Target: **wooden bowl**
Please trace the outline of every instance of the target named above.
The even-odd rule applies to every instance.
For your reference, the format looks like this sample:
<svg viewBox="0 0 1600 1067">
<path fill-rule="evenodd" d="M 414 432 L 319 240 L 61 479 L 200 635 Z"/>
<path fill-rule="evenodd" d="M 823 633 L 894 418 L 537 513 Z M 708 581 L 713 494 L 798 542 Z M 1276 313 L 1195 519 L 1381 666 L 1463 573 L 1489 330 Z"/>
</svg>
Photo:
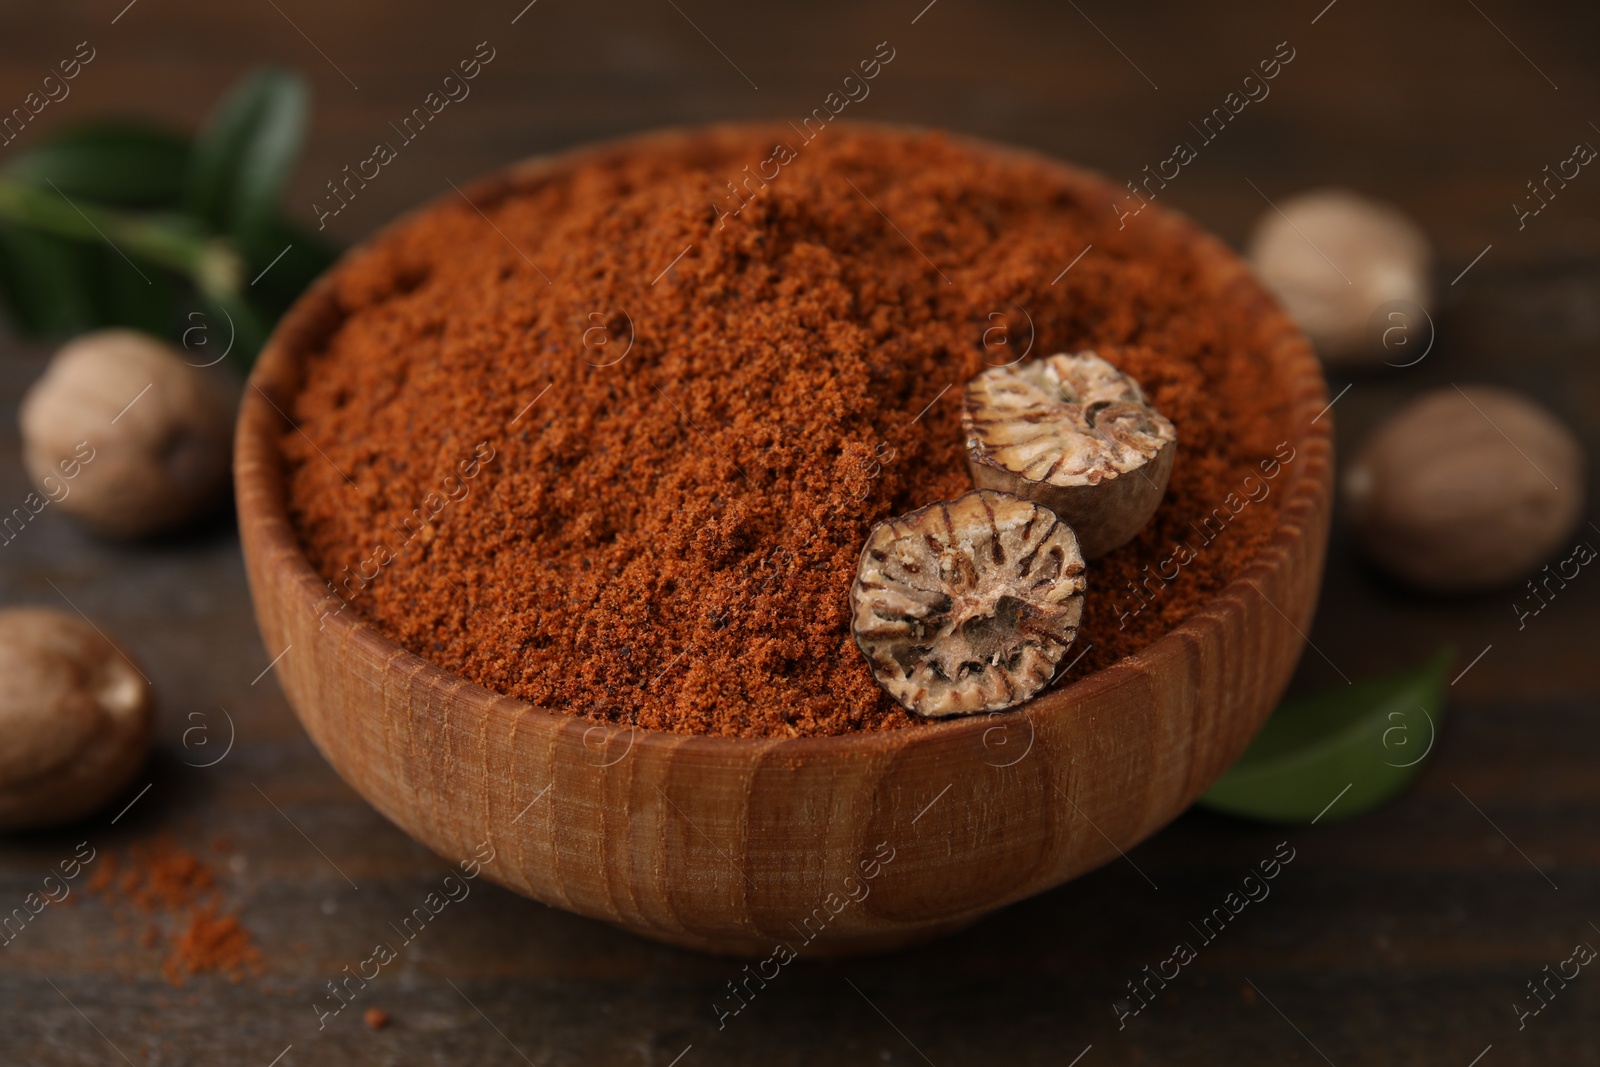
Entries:
<svg viewBox="0 0 1600 1067">
<path fill-rule="evenodd" d="M 244 552 L 260 625 L 283 687 L 315 744 L 349 784 L 402 829 L 453 862 L 493 848 L 484 875 L 527 896 L 661 940 L 714 952 L 766 958 L 778 948 L 816 956 L 882 951 L 947 932 L 1115 858 L 1177 816 L 1238 756 L 1279 699 L 1300 653 L 1318 592 L 1330 513 L 1331 419 L 1317 417 L 1328 400 L 1319 367 L 1300 333 L 1229 248 L 1185 219 L 1152 206 L 1138 220 L 1154 242 L 1181 241 L 1197 248 L 1215 299 L 1249 306 L 1261 349 L 1271 353 L 1290 385 L 1294 413 L 1282 430 L 1298 454 L 1280 476 L 1281 524 L 1270 544 L 1206 607 L 1135 656 L 1037 698 L 1022 713 L 945 721 L 920 728 L 808 739 L 727 739 L 602 726 L 491 692 L 413 655 L 350 610 L 318 620 L 328 587 L 309 565 L 287 516 L 280 438 L 300 380 L 302 354 L 319 347 L 341 320 L 329 278 L 320 279 L 282 320 L 253 373 L 237 430 L 236 481 Z M 524 163 L 479 182 L 468 191 L 475 202 L 599 152 L 686 136 L 670 131 Z M 1046 161 L 1090 201 L 1120 202 L 1118 191 L 1101 177 Z M 1038 160 L 1021 151 L 976 141 L 978 151 Z"/>
</svg>

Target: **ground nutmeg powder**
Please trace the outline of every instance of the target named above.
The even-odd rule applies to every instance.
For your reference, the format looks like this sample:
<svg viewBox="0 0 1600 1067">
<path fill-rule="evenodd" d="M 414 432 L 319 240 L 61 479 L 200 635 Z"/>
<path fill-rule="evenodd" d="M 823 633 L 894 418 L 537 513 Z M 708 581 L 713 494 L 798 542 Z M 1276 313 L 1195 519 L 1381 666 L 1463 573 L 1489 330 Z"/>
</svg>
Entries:
<svg viewBox="0 0 1600 1067">
<path fill-rule="evenodd" d="M 225 974 L 235 983 L 263 971 L 263 958 L 251 935 L 236 916 L 223 908 L 212 868 L 168 836 L 161 836 L 134 844 L 120 857 L 108 854 L 86 888 L 111 904 L 134 908 L 149 921 L 139 943 L 149 950 L 165 944 L 166 954 L 161 967 L 162 975 L 174 986 L 182 986 L 189 976 L 213 972 Z"/>
<path fill-rule="evenodd" d="M 1095 348 L 1135 378 L 1178 430 L 1179 448 L 1167 497 L 1135 541 L 1091 564 L 1077 659 L 1062 680 L 1084 676 L 1144 647 L 1208 601 L 1270 537 L 1294 452 L 1282 440 L 1290 398 L 1257 338 L 1253 310 L 1210 301 L 1194 253 L 1083 193 L 1048 164 L 937 134 L 834 125 L 808 142 L 792 127 L 730 129 L 593 152 L 577 164 L 442 201 L 381 235 L 337 267 L 334 284 L 343 319 L 309 362 L 283 441 L 291 516 L 312 564 L 330 584 L 326 612 L 355 611 L 416 654 L 491 689 L 593 720 L 715 736 L 813 736 L 918 725 L 875 684 L 849 630 L 848 594 L 860 549 L 873 523 L 970 489 L 958 415 L 964 382 L 987 367 L 1019 357 Z"/>
</svg>

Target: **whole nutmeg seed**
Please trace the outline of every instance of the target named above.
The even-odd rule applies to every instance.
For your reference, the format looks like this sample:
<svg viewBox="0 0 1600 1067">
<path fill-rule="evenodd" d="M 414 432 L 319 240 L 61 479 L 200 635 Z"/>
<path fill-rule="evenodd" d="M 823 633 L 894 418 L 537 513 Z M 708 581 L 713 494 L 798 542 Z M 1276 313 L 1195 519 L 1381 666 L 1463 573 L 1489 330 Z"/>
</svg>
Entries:
<svg viewBox="0 0 1600 1067">
<path fill-rule="evenodd" d="M 189 365 L 173 347 L 130 330 L 103 330 L 81 336 L 62 348 L 23 400 L 21 418 L 25 464 L 38 491 L 103 535 L 136 538 L 181 527 L 217 505 L 227 486 L 230 469 L 234 400 L 218 374 Z"/>
<path fill-rule="evenodd" d="M 1371 434 L 1341 482 L 1351 521 L 1366 552 L 1387 571 L 1417 587 L 1438 591 L 1468 591 L 1508 584 L 1531 572 L 1561 547 L 1582 514 L 1584 499 L 1584 458 L 1577 440 L 1552 414 L 1514 392 L 1487 386 L 1446 387 L 1420 397 Z"/>
<path fill-rule="evenodd" d="M 1273 291 L 1328 364 L 1378 363 L 1385 358 L 1387 337 L 1380 328 L 1376 343 L 1369 334 L 1375 314 L 1388 305 L 1426 310 L 1431 300 L 1431 252 L 1425 233 L 1397 208 L 1343 189 L 1330 188 L 1300 194 L 1263 213 L 1248 245 L 1248 256 L 1264 284 Z M 1412 312 L 1404 312 L 1405 330 L 1419 328 L 1421 324 L 1409 321 Z"/>
<path fill-rule="evenodd" d="M 149 747 L 153 718 L 153 700 L 149 686 L 136 667 L 91 624 L 72 614 L 41 608 L 0 609 L 0 757 L 0 831 L 67 823 L 92 813 L 118 795 L 142 763 Z"/>
</svg>

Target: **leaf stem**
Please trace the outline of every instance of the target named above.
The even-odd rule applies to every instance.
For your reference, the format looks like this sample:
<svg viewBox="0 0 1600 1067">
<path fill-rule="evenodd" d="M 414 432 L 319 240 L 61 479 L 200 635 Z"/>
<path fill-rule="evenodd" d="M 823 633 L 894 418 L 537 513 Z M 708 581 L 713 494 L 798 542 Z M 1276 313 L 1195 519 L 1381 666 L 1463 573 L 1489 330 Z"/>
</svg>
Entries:
<svg viewBox="0 0 1600 1067">
<path fill-rule="evenodd" d="M 122 253 L 160 265 L 188 277 L 200 292 L 216 299 L 239 293 L 244 271 L 241 259 L 225 239 L 201 237 L 160 220 L 70 200 L 63 194 L 16 181 L 0 179 L 0 221 L 14 222 L 59 236 L 89 242 L 104 240 Z"/>
</svg>

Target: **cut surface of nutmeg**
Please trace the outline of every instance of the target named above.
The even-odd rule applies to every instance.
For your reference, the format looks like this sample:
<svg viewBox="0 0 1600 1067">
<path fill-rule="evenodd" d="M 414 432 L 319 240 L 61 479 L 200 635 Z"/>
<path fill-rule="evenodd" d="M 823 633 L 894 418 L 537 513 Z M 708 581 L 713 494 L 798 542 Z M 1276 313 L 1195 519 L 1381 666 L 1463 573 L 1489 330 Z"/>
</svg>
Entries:
<svg viewBox="0 0 1600 1067">
<path fill-rule="evenodd" d="M 1178 439 L 1174 425 L 1150 405 L 1137 382 L 1091 350 L 990 369 L 976 376 L 967 386 L 962 414 L 970 474 L 978 487 L 1006 492 L 1044 504 L 1072 527 L 1084 558 L 1095 559 L 1127 542 L 1150 520 L 1167 489 Z"/>
<path fill-rule="evenodd" d="M 867 537 L 852 590 L 853 633 L 877 681 L 900 704 L 921 716 L 940 717 L 1003 709 L 1031 699 L 1051 682 L 1066 649 L 1072 644 L 1081 615 L 1086 569 L 1072 529 L 1045 506 L 1007 494 L 981 489 L 878 524 Z"/>
<path fill-rule="evenodd" d="M 146 680 L 128 659 L 88 622 L 72 614 L 41 608 L 0 609 L 0 757 L 0 831 L 54 825 L 85 817 L 113 799 L 142 764 L 150 744 L 154 703 Z"/>
<path fill-rule="evenodd" d="M 1583 514 L 1585 480 L 1583 450 L 1574 436 L 1555 416 L 1517 393 L 1487 385 L 1440 388 L 1413 401 L 1370 434 L 1341 480 L 1348 515 L 1365 552 L 1386 571 L 1413 586 L 1443 592 L 1485 589 L 1511 583 L 1530 573 L 1562 547 Z"/>
</svg>

